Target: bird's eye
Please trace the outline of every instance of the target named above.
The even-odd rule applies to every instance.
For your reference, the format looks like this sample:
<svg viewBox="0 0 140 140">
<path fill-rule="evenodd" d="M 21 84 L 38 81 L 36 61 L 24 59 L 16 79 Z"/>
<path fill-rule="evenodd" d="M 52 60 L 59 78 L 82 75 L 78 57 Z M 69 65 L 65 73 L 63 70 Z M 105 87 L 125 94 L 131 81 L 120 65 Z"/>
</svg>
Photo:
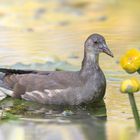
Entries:
<svg viewBox="0 0 140 140">
<path fill-rule="evenodd" d="M 93 42 L 96 44 L 99 42 L 95 41 Z"/>
</svg>

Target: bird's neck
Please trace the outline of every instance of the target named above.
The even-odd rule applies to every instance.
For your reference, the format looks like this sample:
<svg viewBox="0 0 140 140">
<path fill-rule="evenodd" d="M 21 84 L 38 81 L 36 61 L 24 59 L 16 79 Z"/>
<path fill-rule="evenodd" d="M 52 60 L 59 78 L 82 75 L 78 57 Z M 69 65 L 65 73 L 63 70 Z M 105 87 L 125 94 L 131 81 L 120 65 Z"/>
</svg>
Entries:
<svg viewBox="0 0 140 140">
<path fill-rule="evenodd" d="M 99 69 L 99 54 L 94 52 L 88 52 L 85 48 L 84 53 L 84 58 L 82 62 L 81 74 L 82 73 L 90 73 L 94 72 L 94 71 Z"/>
</svg>

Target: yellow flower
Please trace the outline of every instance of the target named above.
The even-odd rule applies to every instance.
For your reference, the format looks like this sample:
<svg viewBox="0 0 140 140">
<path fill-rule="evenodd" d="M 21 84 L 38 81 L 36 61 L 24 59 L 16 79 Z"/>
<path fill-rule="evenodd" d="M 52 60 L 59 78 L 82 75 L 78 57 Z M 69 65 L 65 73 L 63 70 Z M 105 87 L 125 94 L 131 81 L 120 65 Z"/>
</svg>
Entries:
<svg viewBox="0 0 140 140">
<path fill-rule="evenodd" d="M 130 79 L 124 80 L 121 85 L 121 89 L 120 87 L 121 92 L 126 93 L 131 93 L 136 92 L 140 90 L 140 84 L 139 80 L 136 79 L 136 78 L 132 78 Z"/>
<path fill-rule="evenodd" d="M 130 50 L 121 58 L 120 63 L 123 69 L 127 71 L 129 73 L 133 73 L 137 71 L 140 67 L 140 51 L 139 51 L 136 49 L 132 49 Z"/>
</svg>

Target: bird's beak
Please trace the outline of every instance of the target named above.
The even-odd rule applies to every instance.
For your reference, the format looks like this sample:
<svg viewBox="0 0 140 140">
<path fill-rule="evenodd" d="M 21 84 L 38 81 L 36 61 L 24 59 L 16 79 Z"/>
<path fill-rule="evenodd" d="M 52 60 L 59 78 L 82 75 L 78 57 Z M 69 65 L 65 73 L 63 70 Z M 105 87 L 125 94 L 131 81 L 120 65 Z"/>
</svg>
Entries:
<svg viewBox="0 0 140 140">
<path fill-rule="evenodd" d="M 112 53 L 106 44 L 103 44 L 102 48 L 103 52 L 112 57 L 114 57 L 113 53 Z"/>
</svg>

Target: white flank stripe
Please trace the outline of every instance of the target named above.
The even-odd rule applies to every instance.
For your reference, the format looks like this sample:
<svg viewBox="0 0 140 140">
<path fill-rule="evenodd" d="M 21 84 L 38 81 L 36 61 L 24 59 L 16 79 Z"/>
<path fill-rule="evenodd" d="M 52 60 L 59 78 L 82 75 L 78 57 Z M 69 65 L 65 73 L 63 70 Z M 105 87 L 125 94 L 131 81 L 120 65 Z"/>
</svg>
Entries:
<svg viewBox="0 0 140 140">
<path fill-rule="evenodd" d="M 43 98 L 45 97 L 43 95 L 44 93 L 36 90 L 34 91 L 24 93 L 30 96 L 34 96 L 34 97 L 38 94 L 39 95 Z"/>
<path fill-rule="evenodd" d="M 0 91 L 0 101 L 7 97 L 7 95 Z"/>
<path fill-rule="evenodd" d="M 39 94 L 42 98 L 44 97 L 42 92 L 36 90 L 31 92 L 34 94 L 35 92 L 35 94 Z"/>
<path fill-rule="evenodd" d="M 50 90 L 46 89 L 44 90 L 48 95 L 49 97 L 53 97 L 53 95 Z"/>
<path fill-rule="evenodd" d="M 2 87 L 0 87 L 0 91 L 7 95 L 8 95 L 12 97 L 13 95 L 13 91 L 8 89 L 6 89 Z"/>
</svg>

